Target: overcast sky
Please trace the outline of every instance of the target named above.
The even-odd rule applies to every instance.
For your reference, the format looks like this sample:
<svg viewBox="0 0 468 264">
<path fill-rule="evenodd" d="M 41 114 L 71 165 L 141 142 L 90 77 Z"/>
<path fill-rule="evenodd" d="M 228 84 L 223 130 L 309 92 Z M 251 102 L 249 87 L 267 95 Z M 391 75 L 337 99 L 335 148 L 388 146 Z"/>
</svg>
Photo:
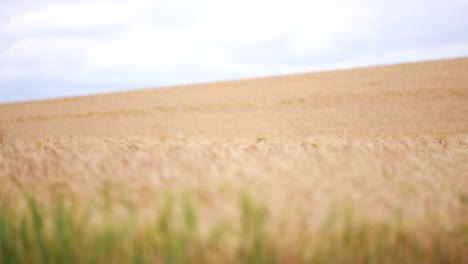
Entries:
<svg viewBox="0 0 468 264">
<path fill-rule="evenodd" d="M 303 0 L 264 1 L 248 0 L 219 1 L 211 0 L 184 1 L 180 0 L 155 1 L 145 0 L 100 1 L 72 0 L 0 0 L 0 102 L 8 102 L 171 85 L 189 83 L 362 66 L 468 56 L 468 0 L 347 0 Z"/>
</svg>

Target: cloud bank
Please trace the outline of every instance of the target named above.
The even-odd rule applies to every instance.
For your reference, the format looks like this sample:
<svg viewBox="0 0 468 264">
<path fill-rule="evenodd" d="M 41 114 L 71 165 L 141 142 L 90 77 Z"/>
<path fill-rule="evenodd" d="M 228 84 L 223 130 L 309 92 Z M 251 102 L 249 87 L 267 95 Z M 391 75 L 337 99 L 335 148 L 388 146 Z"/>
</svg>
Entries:
<svg viewBox="0 0 468 264">
<path fill-rule="evenodd" d="M 311 71 L 380 64 L 468 56 L 468 1 L 456 0 L 374 1 L 368 0 L 346 1 L 333 0 L 325 1 L 257 1 L 253 0 L 223 1 L 206 0 L 190 1 L 175 0 L 167 1 L 132 0 L 110 1 L 83 1 L 75 0 L 59 1 L 5 0 L 4 7 L 0 13 L 0 102 L 57 97 L 138 88 Z"/>
</svg>

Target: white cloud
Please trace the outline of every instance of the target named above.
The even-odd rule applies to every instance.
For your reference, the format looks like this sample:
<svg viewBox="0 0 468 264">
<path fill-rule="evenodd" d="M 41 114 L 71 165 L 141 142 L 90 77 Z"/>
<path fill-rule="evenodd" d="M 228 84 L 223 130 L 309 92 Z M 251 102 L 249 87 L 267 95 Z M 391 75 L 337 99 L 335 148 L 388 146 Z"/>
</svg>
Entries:
<svg viewBox="0 0 468 264">
<path fill-rule="evenodd" d="M 5 27 L 6 33 L 14 35 L 24 34 L 25 35 L 48 34 L 88 33 L 101 32 L 124 26 L 137 18 L 145 9 L 147 3 L 139 1 L 137 5 L 132 5 L 130 1 L 125 2 L 113 1 L 91 1 L 93 2 L 61 3 L 56 3 L 49 5 L 37 10 L 26 11 L 25 13 L 12 17 Z"/>
</svg>

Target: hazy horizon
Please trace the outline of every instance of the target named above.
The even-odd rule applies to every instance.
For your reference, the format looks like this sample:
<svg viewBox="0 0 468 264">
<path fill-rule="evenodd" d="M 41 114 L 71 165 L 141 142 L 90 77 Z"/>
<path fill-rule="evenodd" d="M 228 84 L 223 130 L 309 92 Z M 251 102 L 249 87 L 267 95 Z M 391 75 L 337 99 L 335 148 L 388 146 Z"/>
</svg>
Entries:
<svg viewBox="0 0 468 264">
<path fill-rule="evenodd" d="M 134 87 L 118 89 L 119 87 L 109 90 L 93 92 L 63 95 L 59 95 L 48 97 L 39 97 L 32 99 L 27 99 L 15 101 L 10 101 L 0 102 L 0 104 L 5 104 L 24 103 L 36 101 L 50 100 L 59 99 L 79 97 L 86 96 L 101 95 L 124 92 L 141 91 L 151 89 L 160 89 L 177 87 L 182 86 L 198 85 L 207 83 L 211 83 L 235 81 L 258 79 L 281 76 L 285 76 L 298 75 L 312 73 L 332 72 L 344 70 L 348 70 L 369 68 L 401 65 L 405 64 L 422 63 L 441 61 L 447 61 L 468 58 L 466 57 L 450 57 L 448 58 L 443 58 L 431 60 L 408 61 L 400 62 L 379 64 L 363 65 L 359 65 L 352 67 L 330 68 L 301 72 L 297 72 L 282 74 L 276 74 L 256 76 L 252 76 L 229 79 L 225 79 L 189 82 L 185 83 L 177 83 L 159 86 Z"/>
</svg>

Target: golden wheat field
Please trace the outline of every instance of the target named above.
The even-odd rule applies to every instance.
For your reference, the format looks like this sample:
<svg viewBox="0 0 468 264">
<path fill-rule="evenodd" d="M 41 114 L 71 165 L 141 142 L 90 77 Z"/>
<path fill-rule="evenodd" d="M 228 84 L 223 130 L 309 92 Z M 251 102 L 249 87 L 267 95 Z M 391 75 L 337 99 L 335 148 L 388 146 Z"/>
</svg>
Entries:
<svg viewBox="0 0 468 264">
<path fill-rule="evenodd" d="M 377 263 L 468 263 L 468 59 L 448 60 L 202 84 L 82 97 L 0 105 L 0 262 L 5 263 Z"/>
</svg>

